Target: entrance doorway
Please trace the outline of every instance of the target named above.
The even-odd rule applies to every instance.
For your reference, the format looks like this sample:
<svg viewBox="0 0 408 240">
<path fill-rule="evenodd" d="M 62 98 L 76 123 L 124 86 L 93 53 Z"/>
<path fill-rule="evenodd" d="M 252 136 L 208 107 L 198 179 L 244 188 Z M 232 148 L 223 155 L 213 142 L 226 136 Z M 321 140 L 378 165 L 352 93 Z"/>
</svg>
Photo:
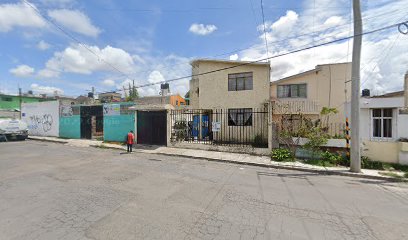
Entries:
<svg viewBox="0 0 408 240">
<path fill-rule="evenodd" d="M 84 139 L 91 139 L 95 137 L 103 136 L 103 109 L 101 105 L 99 106 L 82 106 L 80 107 L 81 129 L 81 138 Z"/>
</svg>

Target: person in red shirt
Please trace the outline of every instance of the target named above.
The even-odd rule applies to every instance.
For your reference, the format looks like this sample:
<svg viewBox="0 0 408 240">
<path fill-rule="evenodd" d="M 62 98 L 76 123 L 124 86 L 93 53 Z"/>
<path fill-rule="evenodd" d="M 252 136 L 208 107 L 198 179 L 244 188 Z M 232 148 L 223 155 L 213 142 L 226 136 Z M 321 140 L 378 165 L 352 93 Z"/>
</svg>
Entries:
<svg viewBox="0 0 408 240">
<path fill-rule="evenodd" d="M 127 152 L 132 152 L 132 147 L 134 143 L 135 137 L 132 130 L 127 134 Z"/>
</svg>

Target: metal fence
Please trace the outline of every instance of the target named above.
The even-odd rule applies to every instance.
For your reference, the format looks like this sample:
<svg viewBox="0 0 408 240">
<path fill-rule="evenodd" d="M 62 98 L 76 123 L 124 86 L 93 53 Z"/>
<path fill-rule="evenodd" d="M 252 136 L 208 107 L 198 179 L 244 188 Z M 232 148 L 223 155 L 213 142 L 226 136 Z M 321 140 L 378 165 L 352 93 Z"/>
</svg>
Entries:
<svg viewBox="0 0 408 240">
<path fill-rule="evenodd" d="M 209 110 L 203 109 L 191 109 L 171 110 L 170 114 L 171 136 L 171 142 L 201 143 L 202 144 L 227 145 L 229 146 L 233 145 L 250 146 L 264 148 L 268 148 L 268 108 L 257 109 L 247 108 L 241 109 L 213 109 Z"/>
</svg>

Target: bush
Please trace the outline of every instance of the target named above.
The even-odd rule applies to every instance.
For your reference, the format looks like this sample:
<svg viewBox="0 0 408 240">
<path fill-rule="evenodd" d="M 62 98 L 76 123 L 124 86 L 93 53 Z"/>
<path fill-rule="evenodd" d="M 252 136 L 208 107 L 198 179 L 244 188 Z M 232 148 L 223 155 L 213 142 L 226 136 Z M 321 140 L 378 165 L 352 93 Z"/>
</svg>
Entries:
<svg viewBox="0 0 408 240">
<path fill-rule="evenodd" d="M 373 161 L 369 160 L 369 158 L 365 156 L 362 156 L 361 159 L 361 168 L 364 169 L 370 169 L 381 170 L 385 170 L 385 168 L 384 163 L 376 161 Z"/>
<path fill-rule="evenodd" d="M 331 164 L 336 165 L 340 164 L 343 160 L 343 157 L 341 155 L 332 153 L 328 151 L 326 151 L 321 154 L 323 160 L 330 163 Z"/>
<path fill-rule="evenodd" d="M 276 149 L 272 150 L 271 154 L 271 158 L 276 161 L 292 161 L 294 158 L 291 152 L 287 149 L 283 148 L 278 148 L 280 149 Z"/>
</svg>

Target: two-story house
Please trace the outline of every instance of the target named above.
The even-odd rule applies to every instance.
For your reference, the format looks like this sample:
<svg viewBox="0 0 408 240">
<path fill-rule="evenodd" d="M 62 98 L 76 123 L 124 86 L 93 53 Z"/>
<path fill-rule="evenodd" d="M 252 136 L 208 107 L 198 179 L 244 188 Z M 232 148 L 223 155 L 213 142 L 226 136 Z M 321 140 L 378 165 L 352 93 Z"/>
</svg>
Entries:
<svg viewBox="0 0 408 240">
<path fill-rule="evenodd" d="M 268 102 L 269 96 L 270 70 L 270 64 L 265 62 L 259 63 L 254 63 L 237 61 L 199 59 L 191 62 L 193 76 L 190 82 L 190 94 L 189 98 L 191 108 L 202 109 L 231 109 L 258 108 L 262 107 Z"/>
<path fill-rule="evenodd" d="M 339 63 L 335 64 L 329 64 L 317 65 L 314 69 L 291 76 L 275 81 L 271 82 L 270 93 L 273 110 L 273 117 L 276 122 L 286 118 L 292 124 L 296 124 L 300 115 L 313 119 L 319 118 L 322 107 L 335 108 L 338 110 L 338 114 L 332 114 L 328 120 L 329 124 L 336 126 L 340 129 L 339 125 L 345 123 L 345 103 L 349 101 L 351 96 L 351 63 Z"/>
<path fill-rule="evenodd" d="M 192 78 L 190 82 L 189 99 L 192 118 L 187 120 L 191 126 L 192 131 L 191 136 L 195 139 L 213 139 L 218 142 L 239 143 L 243 143 L 247 144 L 260 139 L 263 141 L 267 138 L 267 128 L 268 114 L 266 106 L 269 100 L 270 69 L 270 64 L 266 62 L 255 63 L 239 61 L 199 59 L 191 62 L 192 70 Z M 205 111 L 205 114 L 198 114 L 197 110 L 201 112 Z"/>
</svg>

